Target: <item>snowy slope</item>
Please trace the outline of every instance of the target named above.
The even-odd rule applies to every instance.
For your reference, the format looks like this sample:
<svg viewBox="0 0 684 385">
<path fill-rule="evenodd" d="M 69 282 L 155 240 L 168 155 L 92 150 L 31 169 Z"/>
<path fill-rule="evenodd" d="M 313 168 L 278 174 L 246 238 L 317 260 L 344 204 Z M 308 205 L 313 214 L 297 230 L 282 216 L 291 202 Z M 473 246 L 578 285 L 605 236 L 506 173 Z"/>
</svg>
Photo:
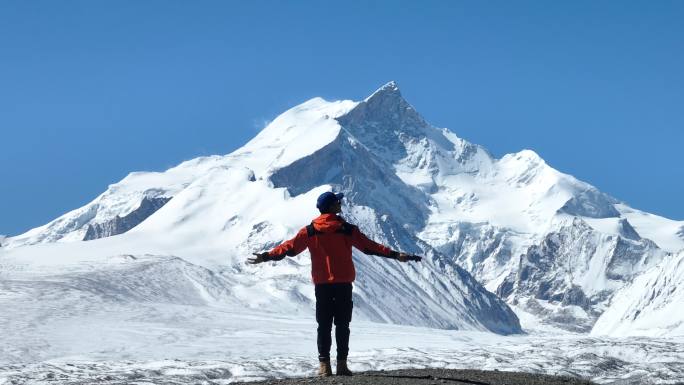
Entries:
<svg viewBox="0 0 684 385">
<path fill-rule="evenodd" d="M 30 230 L 23 234 L 8 238 L 4 247 L 9 248 L 40 243 L 72 241 L 79 241 L 84 239 L 89 225 L 94 224 L 105 223 L 112 220 L 118 216 L 123 217 L 137 209 L 145 198 L 155 198 L 172 197 L 187 186 L 194 179 L 219 163 L 222 157 L 214 156 L 198 158 L 183 163 L 164 172 L 134 172 L 130 174 L 120 182 L 110 185 L 106 191 L 91 202 L 58 218 L 43 226 Z"/>
<path fill-rule="evenodd" d="M 237 164 L 266 172 L 271 169 L 287 164 L 297 158 L 311 153 L 335 138 L 340 127 L 331 118 L 351 109 L 356 103 L 347 101 L 329 103 L 319 98 L 315 98 L 282 114 L 245 146 L 228 156 L 218 156 L 202 157 L 187 161 L 164 172 L 133 172 L 121 181 L 112 185 L 102 194 L 85 206 L 70 212 L 43 226 L 31 230 L 23 234 L 6 239 L 2 246 L 9 248 L 32 244 L 60 241 L 79 241 L 85 237 L 88 225 L 106 223 L 117 216 L 124 217 L 139 207 L 144 198 L 172 197 L 189 186 L 192 182 L 218 167 Z"/>
<path fill-rule="evenodd" d="M 667 258 L 661 263 L 635 278 L 633 282 L 619 291 L 613 299 L 610 307 L 597 321 L 592 330 L 593 335 L 647 335 L 651 336 L 672 335 L 684 335 L 684 322 L 681 315 L 683 311 L 684 297 L 684 251 Z"/>
<path fill-rule="evenodd" d="M 663 249 L 671 252 L 675 252 L 684 249 L 684 221 L 676 221 L 634 209 L 622 204 L 616 206 L 622 217 L 629 221 L 637 232 L 645 238 L 650 239 L 657 243 Z"/>
<path fill-rule="evenodd" d="M 447 129 L 432 127 L 405 101 L 395 83 L 388 83 L 363 101 L 328 102 L 317 97 L 283 113 L 247 144 L 229 155 L 194 159 L 162 173 L 133 173 L 87 205 L 69 213 L 44 226 L 5 241 L 0 257 L 40 259 L 39 254 L 58 260 L 80 256 L 107 258 L 119 254 L 177 256 L 192 264 L 215 270 L 223 269 L 227 280 L 243 280 L 244 290 L 232 293 L 248 305 L 250 289 L 268 293 L 264 298 L 286 294 L 294 309 L 310 308 L 310 297 L 304 295 L 308 265 L 306 254 L 274 266 L 249 268 L 241 263 L 253 251 L 266 249 L 290 237 L 316 214 L 312 203 L 320 192 L 332 189 L 346 192 L 344 215 L 375 239 L 402 250 L 430 256 L 421 266 L 401 266 L 355 254 L 359 269 L 357 296 L 361 313 L 366 319 L 432 326 L 514 331 L 517 323 L 506 307 L 472 281 L 471 275 L 512 304 L 537 316 L 541 321 L 574 330 L 587 331 L 610 304 L 614 293 L 663 259 L 667 253 L 684 248 L 684 223 L 640 212 L 587 184 L 552 168 L 531 149 L 494 159 L 483 147 L 465 141 Z M 140 222 L 122 235 L 79 243 L 89 231 L 105 236 L 121 233 L 136 221 Z M 163 199 L 165 204 L 142 210 L 145 200 Z M 36 246 L 23 250 L 26 245 L 56 242 L 70 246 Z M 378 301 L 373 298 L 388 293 L 388 301 Z M 475 300 L 463 300 L 473 292 Z"/>
</svg>

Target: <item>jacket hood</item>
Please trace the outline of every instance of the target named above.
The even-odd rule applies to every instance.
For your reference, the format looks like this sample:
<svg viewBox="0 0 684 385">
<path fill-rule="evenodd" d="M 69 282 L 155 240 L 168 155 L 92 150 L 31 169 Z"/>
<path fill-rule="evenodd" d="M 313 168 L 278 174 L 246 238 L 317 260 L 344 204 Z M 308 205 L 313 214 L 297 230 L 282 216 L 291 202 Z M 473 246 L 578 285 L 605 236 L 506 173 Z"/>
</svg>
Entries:
<svg viewBox="0 0 684 385">
<path fill-rule="evenodd" d="M 318 231 L 325 233 L 334 232 L 340 228 L 343 222 L 344 222 L 342 218 L 335 214 L 321 214 L 312 221 L 314 228 Z"/>
</svg>

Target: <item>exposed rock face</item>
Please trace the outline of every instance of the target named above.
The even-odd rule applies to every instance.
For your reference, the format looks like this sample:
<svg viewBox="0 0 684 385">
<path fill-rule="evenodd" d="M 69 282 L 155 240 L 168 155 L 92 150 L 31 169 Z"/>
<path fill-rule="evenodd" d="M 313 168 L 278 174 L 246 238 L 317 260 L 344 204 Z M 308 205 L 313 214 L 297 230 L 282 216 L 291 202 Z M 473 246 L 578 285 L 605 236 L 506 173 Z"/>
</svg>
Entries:
<svg viewBox="0 0 684 385">
<path fill-rule="evenodd" d="M 377 145 L 375 134 L 383 136 L 386 144 L 390 147 L 402 146 L 391 139 L 393 126 L 387 126 L 379 121 L 369 121 L 375 128 L 371 137 L 363 136 L 363 141 L 343 130 L 335 140 L 310 156 L 299 159 L 290 165 L 274 172 L 270 177 L 275 187 L 286 187 L 291 195 L 298 195 L 323 184 L 329 184 L 337 186 L 346 193 L 347 199 L 352 199 L 355 203 L 373 208 L 381 215 L 390 215 L 415 229 L 421 228 L 427 219 L 429 211 L 427 207 L 428 196 L 415 187 L 405 184 L 394 172 L 389 159 L 394 158 L 387 153 L 382 154 L 372 150 L 372 146 Z M 371 107 L 361 104 L 349 113 L 337 120 L 348 121 L 347 115 L 359 115 L 358 109 L 372 116 L 377 115 L 372 106 L 383 106 L 384 103 L 371 103 Z M 376 93 L 368 101 L 394 96 Z"/>
<path fill-rule="evenodd" d="M 484 148 L 459 138 L 449 132 L 432 126 L 403 98 L 395 82 L 390 82 L 346 114 L 337 118 L 341 126 L 355 139 L 362 143 L 375 157 L 380 160 L 394 172 L 423 174 L 429 177 L 434 177 L 438 174 L 452 174 L 462 172 L 477 172 L 484 163 L 487 167 L 492 162 L 492 158 Z M 415 186 L 419 187 L 436 188 L 432 182 L 427 186 Z"/>
<path fill-rule="evenodd" d="M 592 334 L 627 335 L 642 335 L 659 336 L 664 334 L 679 335 L 684 335 L 684 325 L 681 321 L 682 304 L 684 303 L 684 286 L 680 283 L 684 282 L 684 250 L 676 254 L 670 255 L 659 264 L 634 278 L 612 298 L 611 305 L 601 316 L 597 321 L 592 330 Z"/>
<path fill-rule="evenodd" d="M 116 216 L 112 219 L 103 223 L 89 224 L 85 235 L 83 239 L 85 241 L 97 239 L 124 233 L 128 231 L 139 224 L 166 204 L 171 198 L 164 197 L 152 198 L 144 197 L 138 208 L 124 217 Z"/>
<path fill-rule="evenodd" d="M 619 236 L 612 236 L 599 233 L 577 217 L 562 225 L 558 230 L 547 234 L 538 245 L 531 246 L 525 254 L 521 255 L 517 272 L 507 277 L 497 290 L 498 294 L 520 302 L 524 308 L 561 327 L 577 331 L 589 331 L 598 317 L 608 305 L 614 292 L 626 284 L 635 276 L 658 263 L 666 255 L 652 241 L 640 238 L 630 239 Z M 531 299 L 545 301 L 546 307 Z"/>
<path fill-rule="evenodd" d="M 642 238 L 636 231 L 627 219 L 624 218 L 619 220 L 619 234 L 623 237 L 632 240 L 638 240 Z"/>
<path fill-rule="evenodd" d="M 618 201 L 595 189 L 589 189 L 570 199 L 566 203 L 559 211 L 567 214 L 592 218 L 600 218 L 619 217 L 620 214 L 613 205 L 618 202 Z"/>
</svg>

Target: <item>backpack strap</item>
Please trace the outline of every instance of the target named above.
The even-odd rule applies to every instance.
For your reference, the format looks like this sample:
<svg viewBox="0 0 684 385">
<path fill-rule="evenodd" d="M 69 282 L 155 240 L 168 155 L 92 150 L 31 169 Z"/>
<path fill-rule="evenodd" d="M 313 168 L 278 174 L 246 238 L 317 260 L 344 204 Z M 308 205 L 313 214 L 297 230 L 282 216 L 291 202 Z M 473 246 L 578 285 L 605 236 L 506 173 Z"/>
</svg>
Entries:
<svg viewBox="0 0 684 385">
<path fill-rule="evenodd" d="M 336 229 L 336 233 L 341 233 L 348 236 L 352 236 L 351 235 L 355 226 L 346 222 L 343 222 L 342 226 L 337 230 Z"/>
<path fill-rule="evenodd" d="M 321 233 L 314 228 L 313 223 L 314 222 L 310 222 L 312 223 L 306 226 L 307 232 L 307 236 L 310 237 L 314 236 Z"/>
</svg>

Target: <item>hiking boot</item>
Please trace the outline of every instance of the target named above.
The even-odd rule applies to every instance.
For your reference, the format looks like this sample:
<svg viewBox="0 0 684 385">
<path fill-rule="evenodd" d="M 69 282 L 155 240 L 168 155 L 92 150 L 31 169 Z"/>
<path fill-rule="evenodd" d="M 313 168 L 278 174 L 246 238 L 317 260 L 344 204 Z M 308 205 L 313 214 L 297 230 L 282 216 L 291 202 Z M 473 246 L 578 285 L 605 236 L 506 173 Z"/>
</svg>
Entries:
<svg viewBox="0 0 684 385">
<path fill-rule="evenodd" d="M 339 360 L 337 361 L 336 374 L 338 376 L 352 376 L 353 374 L 349 369 L 347 366 L 347 361 L 346 359 L 344 360 Z"/>
<path fill-rule="evenodd" d="M 320 361 L 319 365 L 318 376 L 321 377 L 327 377 L 332 376 L 332 371 L 330 361 Z"/>
</svg>

